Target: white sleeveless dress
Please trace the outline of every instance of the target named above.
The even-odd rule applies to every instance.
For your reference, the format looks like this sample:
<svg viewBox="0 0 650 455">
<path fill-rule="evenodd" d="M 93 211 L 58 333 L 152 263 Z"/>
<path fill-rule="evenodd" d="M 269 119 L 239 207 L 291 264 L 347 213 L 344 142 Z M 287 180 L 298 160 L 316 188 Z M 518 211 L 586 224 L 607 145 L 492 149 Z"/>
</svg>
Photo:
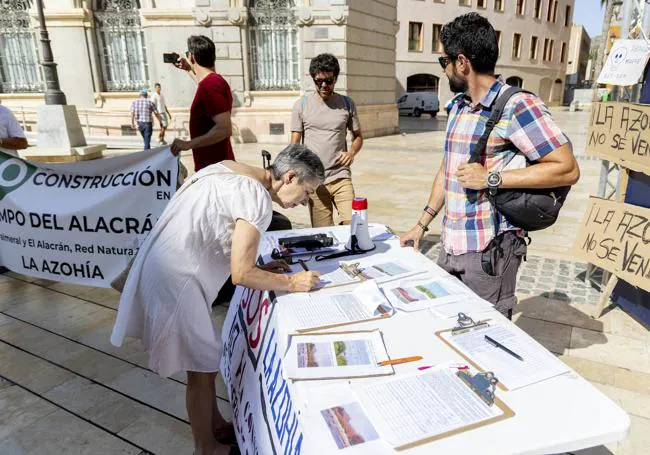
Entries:
<svg viewBox="0 0 650 455">
<path fill-rule="evenodd" d="M 269 193 L 260 182 L 246 176 L 237 175 L 220 163 L 204 168 L 189 179 L 171 200 L 140 249 L 129 273 L 120 301 L 110 342 L 119 347 L 126 336 L 140 338 L 149 353 L 149 365 L 152 370 L 165 377 L 180 371 L 218 372 L 222 352 L 221 339 L 221 327 L 215 327 L 211 318 L 211 305 L 230 274 L 230 261 L 233 229 L 237 219 L 243 219 L 257 228 L 262 235 L 268 227 L 272 217 L 272 201 Z"/>
</svg>

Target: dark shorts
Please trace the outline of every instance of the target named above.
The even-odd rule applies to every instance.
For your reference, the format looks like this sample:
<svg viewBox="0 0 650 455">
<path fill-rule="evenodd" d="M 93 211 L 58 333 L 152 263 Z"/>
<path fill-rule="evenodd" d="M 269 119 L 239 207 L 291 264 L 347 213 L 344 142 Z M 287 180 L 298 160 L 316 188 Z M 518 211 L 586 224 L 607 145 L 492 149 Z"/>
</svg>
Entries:
<svg viewBox="0 0 650 455">
<path fill-rule="evenodd" d="M 448 254 L 442 249 L 437 263 L 446 271 L 459 279 L 479 296 L 493 304 L 497 310 L 507 316 L 518 302 L 515 295 L 517 272 L 527 249 L 525 239 L 516 235 L 515 231 L 507 231 L 492 241 L 483 252 L 471 252 L 459 255 Z"/>
</svg>

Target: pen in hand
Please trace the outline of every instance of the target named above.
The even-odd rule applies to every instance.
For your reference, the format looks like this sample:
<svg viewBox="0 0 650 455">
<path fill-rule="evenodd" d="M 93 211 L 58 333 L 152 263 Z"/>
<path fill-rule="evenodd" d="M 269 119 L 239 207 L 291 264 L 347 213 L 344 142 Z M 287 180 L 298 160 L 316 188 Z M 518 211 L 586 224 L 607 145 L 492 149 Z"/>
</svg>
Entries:
<svg viewBox="0 0 650 455">
<path fill-rule="evenodd" d="M 486 341 L 495 347 L 501 349 L 511 355 L 517 359 L 521 361 L 525 361 L 522 357 L 505 346 L 492 338 L 486 335 L 484 337 Z"/>
</svg>

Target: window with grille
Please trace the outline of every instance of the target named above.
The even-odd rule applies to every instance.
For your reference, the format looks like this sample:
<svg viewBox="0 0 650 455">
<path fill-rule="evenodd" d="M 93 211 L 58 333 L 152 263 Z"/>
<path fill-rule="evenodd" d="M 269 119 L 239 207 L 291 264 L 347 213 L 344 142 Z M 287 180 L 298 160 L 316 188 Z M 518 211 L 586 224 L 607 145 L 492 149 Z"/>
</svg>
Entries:
<svg viewBox="0 0 650 455">
<path fill-rule="evenodd" d="M 487 8 L 487 1 L 489 0 L 477 0 L 477 8 L 481 8 L 483 9 Z"/>
<path fill-rule="evenodd" d="M 422 23 L 416 22 L 409 22 L 409 34 L 408 51 L 422 52 Z"/>
<path fill-rule="evenodd" d="M 471 6 L 471 0 L 459 0 L 459 5 L 462 6 Z"/>
<path fill-rule="evenodd" d="M 149 86 L 148 68 L 144 36 L 140 21 L 139 8 L 139 0 L 103 0 L 95 14 L 100 52 L 104 91 L 134 91 Z"/>
<path fill-rule="evenodd" d="M 521 50 L 521 34 L 517 33 L 516 32 L 513 36 L 512 53 L 512 58 L 514 59 L 518 59 L 520 58 Z"/>
<path fill-rule="evenodd" d="M 298 34 L 294 9 L 295 5 L 294 0 L 251 0 L 249 10 L 249 25 L 248 23 L 251 84 L 252 90 L 264 91 L 281 90 L 300 90 L 300 61 Z"/>
<path fill-rule="evenodd" d="M 495 30 L 497 45 L 498 48 L 500 48 L 501 40 L 501 31 L 499 30 Z"/>
<path fill-rule="evenodd" d="M 564 42 L 561 43 L 561 48 L 560 63 L 564 63 L 565 62 L 566 54 L 566 43 Z"/>
<path fill-rule="evenodd" d="M 35 33 L 30 24 L 29 11 L 31 0 L 2 0 L 0 4 L 0 92 L 39 92 L 44 90 L 43 78 L 37 50 Z"/>
<path fill-rule="evenodd" d="M 505 0 L 494 0 L 494 10 L 497 11 L 501 12 L 504 11 L 505 7 Z"/>
</svg>

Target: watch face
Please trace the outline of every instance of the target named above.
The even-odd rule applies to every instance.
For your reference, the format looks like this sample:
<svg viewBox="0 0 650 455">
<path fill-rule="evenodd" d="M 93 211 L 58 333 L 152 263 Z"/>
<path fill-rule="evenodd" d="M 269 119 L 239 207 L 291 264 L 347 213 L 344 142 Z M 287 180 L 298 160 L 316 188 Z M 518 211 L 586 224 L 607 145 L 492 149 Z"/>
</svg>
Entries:
<svg viewBox="0 0 650 455">
<path fill-rule="evenodd" d="M 487 180 L 488 184 L 492 186 L 496 186 L 500 184 L 501 182 L 501 178 L 499 174 L 497 173 L 490 173 Z"/>
</svg>

